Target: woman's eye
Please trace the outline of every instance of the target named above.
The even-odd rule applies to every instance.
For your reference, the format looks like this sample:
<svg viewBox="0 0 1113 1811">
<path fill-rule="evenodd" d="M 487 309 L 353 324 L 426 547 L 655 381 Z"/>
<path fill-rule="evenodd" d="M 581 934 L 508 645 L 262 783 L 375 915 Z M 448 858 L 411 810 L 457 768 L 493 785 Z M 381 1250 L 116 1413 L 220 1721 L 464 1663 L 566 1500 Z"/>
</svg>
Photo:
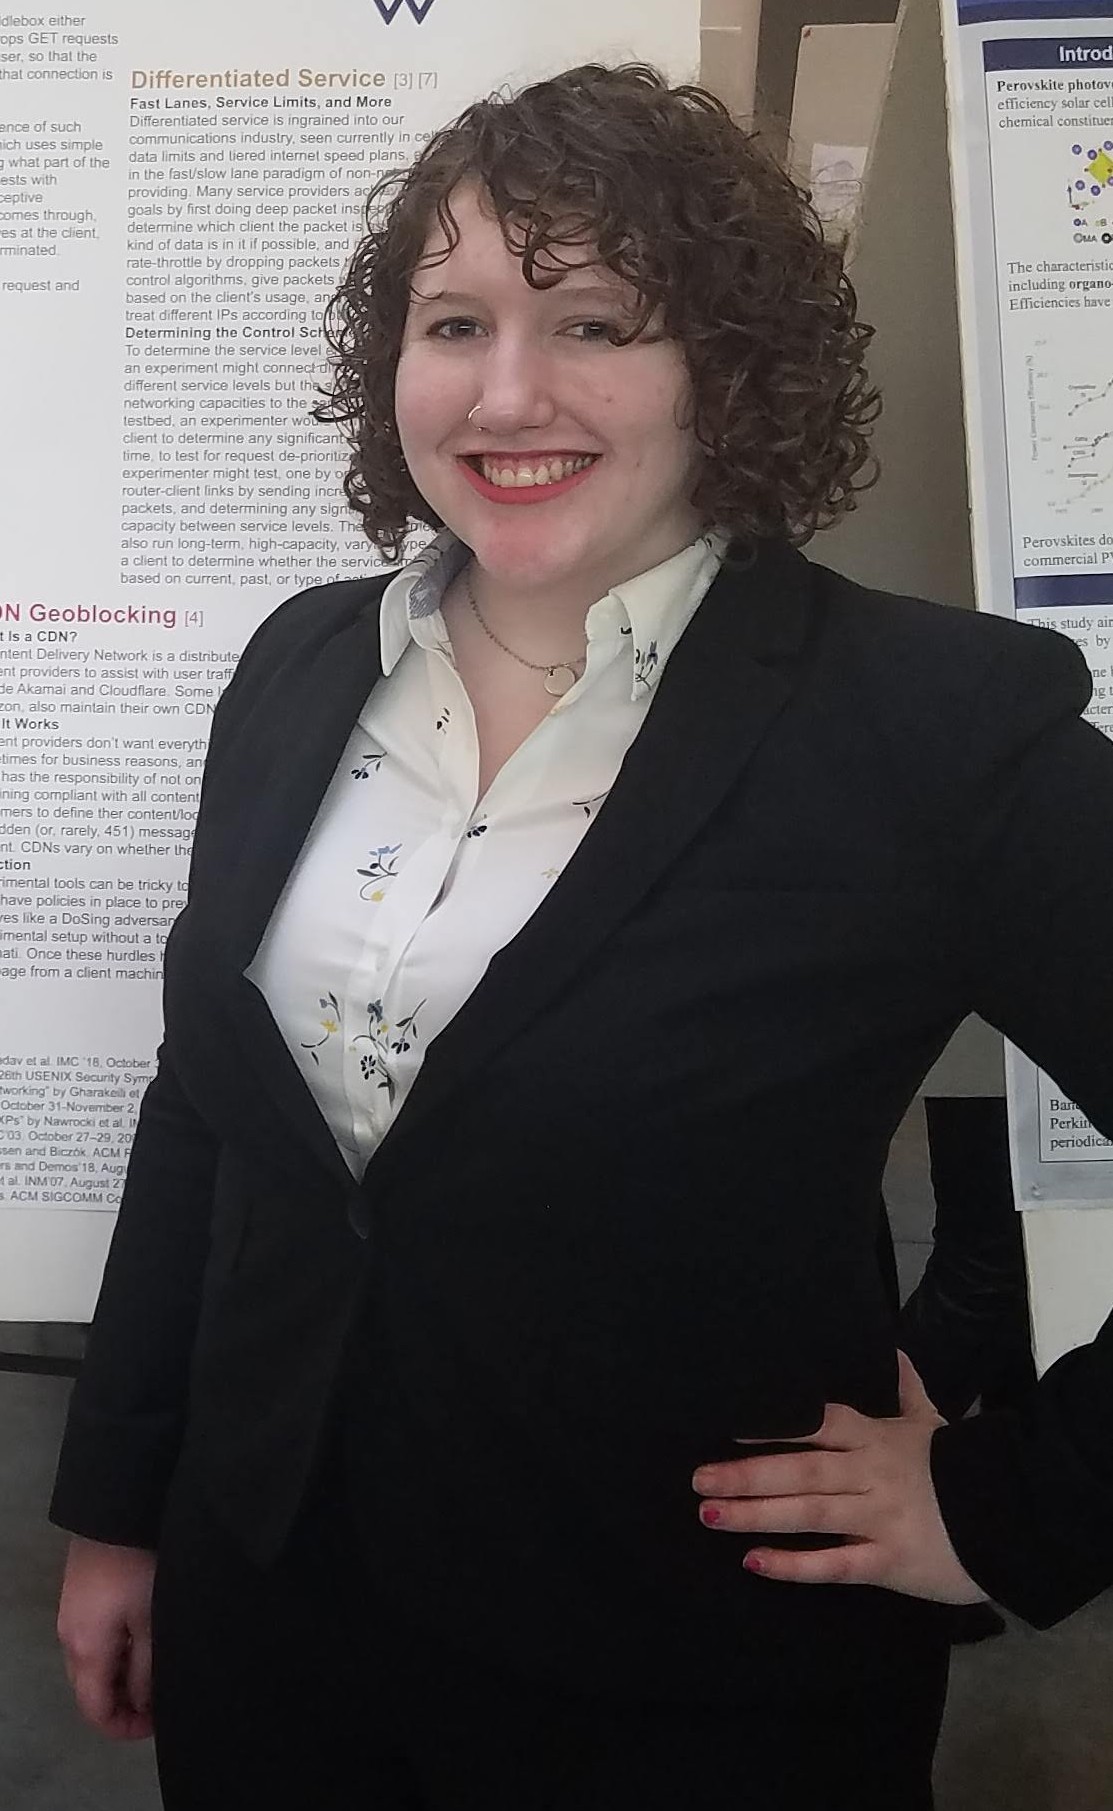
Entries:
<svg viewBox="0 0 1113 1811">
<path fill-rule="evenodd" d="M 429 330 L 430 337 L 448 341 L 471 338 L 479 329 L 479 324 L 473 320 L 465 317 L 453 317 L 433 324 Z"/>
<path fill-rule="evenodd" d="M 615 345 L 623 332 L 621 328 L 615 321 L 599 320 L 590 320 L 573 324 L 569 331 L 575 336 L 581 338 L 584 343 Z"/>
</svg>

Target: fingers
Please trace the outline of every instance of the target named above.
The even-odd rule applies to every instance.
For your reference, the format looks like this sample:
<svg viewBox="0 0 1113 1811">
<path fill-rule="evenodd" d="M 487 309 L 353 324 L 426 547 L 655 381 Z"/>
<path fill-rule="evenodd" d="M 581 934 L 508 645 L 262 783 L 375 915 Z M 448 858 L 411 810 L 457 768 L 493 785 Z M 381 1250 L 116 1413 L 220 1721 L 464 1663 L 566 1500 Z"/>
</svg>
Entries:
<svg viewBox="0 0 1113 1811">
<path fill-rule="evenodd" d="M 706 1502 L 701 1506 L 700 1517 L 705 1526 L 732 1533 L 819 1533 L 837 1535 L 864 1532 L 860 1525 L 863 1503 L 862 1496 L 800 1496 Z"/>
<path fill-rule="evenodd" d="M 943 1420 L 927 1392 L 919 1374 L 910 1358 L 902 1351 L 898 1351 L 899 1375 L 900 1411 L 902 1416 L 915 1418 L 928 1417 L 941 1424 Z"/>
<path fill-rule="evenodd" d="M 805 1435 L 786 1438 L 778 1436 L 778 1444 L 789 1445 L 811 1446 L 829 1449 L 854 1450 L 861 1446 L 868 1437 L 869 1419 L 850 1407 L 840 1403 L 831 1403 L 826 1406 L 823 1422 L 817 1431 Z M 763 1437 L 736 1437 L 740 1446 L 768 1444 Z"/>
<path fill-rule="evenodd" d="M 107 1739 L 119 1741 L 143 1740 L 152 1734 L 153 1725 L 150 1708 L 150 1641 L 140 1640 L 129 1648 L 123 1643 L 115 1650 L 108 1647 L 85 1653 L 76 1653 L 72 1646 L 65 1651 L 65 1668 L 81 1717 Z"/>
<path fill-rule="evenodd" d="M 798 1551 L 764 1548 L 752 1548 L 743 1561 L 744 1568 L 762 1577 L 781 1582 L 816 1585 L 876 1585 L 879 1581 L 877 1551 L 870 1541 L 860 1541 L 828 1549 Z"/>
<path fill-rule="evenodd" d="M 157 1556 L 151 1551 L 114 1546 L 74 1536 L 69 1546 L 58 1614 L 57 1631 L 77 1705 L 83 1718 L 107 1737 L 118 1740 L 142 1739 L 151 1733 L 150 1700 L 150 1602 Z"/>
<path fill-rule="evenodd" d="M 871 1437 L 855 1450 L 806 1449 L 699 1469 L 692 1482 L 702 1498 L 699 1515 L 709 1529 L 750 1537 L 754 1542 L 742 1563 L 747 1569 L 768 1579 L 799 1584 L 868 1584 L 935 1601 L 957 1603 L 978 1601 L 984 1594 L 958 1561 L 942 1519 L 931 1478 L 930 1448 L 937 1419 L 926 1396 L 897 1419 L 860 1420 Z M 761 1537 L 811 1535 L 834 1544 L 798 1550 L 760 1546 Z"/>
<path fill-rule="evenodd" d="M 861 1482 L 859 1461 L 856 1455 L 829 1451 L 803 1451 L 796 1453 L 742 1459 L 699 1468 L 693 1478 L 693 1487 L 699 1495 L 710 1498 L 846 1496 L 856 1494 L 868 1487 Z"/>
<path fill-rule="evenodd" d="M 121 1715 L 127 1711 L 122 1692 L 126 1665 L 125 1649 L 127 1637 L 119 1630 L 109 1639 L 69 1642 L 65 1648 L 65 1665 L 78 1709 L 84 1720 L 105 1735 L 116 1736 Z"/>
<path fill-rule="evenodd" d="M 151 1640 L 149 1627 L 133 1634 L 127 1661 L 126 1682 L 128 1706 L 133 1716 L 145 1725 L 144 1733 L 151 1733 L 151 1689 L 152 1657 Z"/>
</svg>

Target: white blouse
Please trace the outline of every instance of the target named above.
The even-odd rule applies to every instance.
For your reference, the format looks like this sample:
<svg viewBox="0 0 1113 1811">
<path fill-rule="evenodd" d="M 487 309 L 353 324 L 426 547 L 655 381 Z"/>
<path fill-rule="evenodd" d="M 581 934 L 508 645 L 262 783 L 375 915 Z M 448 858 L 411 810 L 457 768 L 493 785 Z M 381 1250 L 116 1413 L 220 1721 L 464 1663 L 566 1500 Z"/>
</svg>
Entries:
<svg viewBox="0 0 1113 1811">
<path fill-rule="evenodd" d="M 499 770 L 481 801 L 478 796 L 479 749 L 473 708 L 456 668 L 440 602 L 469 552 L 446 530 L 388 584 L 380 606 L 382 668 L 247 973 L 263 995 L 354 1175 L 359 1178 L 404 1102 L 430 1044 L 467 1000 L 494 954 L 513 938 L 537 908 L 591 826 L 650 707 L 664 666 L 721 566 L 727 539 L 711 533 L 655 568 L 609 591 L 587 614 L 585 672 Z"/>
</svg>

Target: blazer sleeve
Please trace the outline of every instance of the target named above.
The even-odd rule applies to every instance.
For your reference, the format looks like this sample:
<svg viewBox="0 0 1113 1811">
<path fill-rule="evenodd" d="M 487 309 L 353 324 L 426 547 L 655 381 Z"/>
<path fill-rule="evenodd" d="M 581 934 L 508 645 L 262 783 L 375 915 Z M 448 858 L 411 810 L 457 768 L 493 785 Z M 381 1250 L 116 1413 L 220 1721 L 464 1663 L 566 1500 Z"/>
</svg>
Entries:
<svg viewBox="0 0 1113 1811">
<path fill-rule="evenodd" d="M 188 1376 L 209 1243 L 210 1211 L 218 1147 L 183 1093 L 164 1045 L 141 1106 L 118 1216 L 82 1368 L 72 1393 L 49 1515 L 62 1528 L 106 1543 L 155 1548 L 163 1505 L 183 1434 Z"/>
<path fill-rule="evenodd" d="M 1082 717 L 1091 696 L 1090 674 L 1073 642 L 1030 628 L 1001 647 L 974 728 L 965 876 L 968 891 L 970 984 L 975 1009 L 1044 1069 L 1105 1135 L 1113 1137 L 1113 743 Z M 1015 1407 L 951 1424 L 933 1436 L 932 1468 L 937 1497 L 953 1546 L 968 1572 L 992 1598 L 1036 1627 L 1050 1627 L 1113 1583 L 1113 1313 L 1093 1341 L 1062 1357 Z"/>
<path fill-rule="evenodd" d="M 55 1525 L 94 1540 L 150 1548 L 156 1545 L 167 1488 L 177 1461 L 185 1424 L 189 1373 L 209 1252 L 212 1202 L 220 1145 L 185 1094 L 173 1063 L 173 1028 L 168 1022 L 154 1077 L 145 1092 L 131 1149 L 122 1197 L 82 1367 L 72 1392 L 49 1514 Z M 253 687 L 268 672 L 274 627 L 290 620 L 294 597 L 255 631 L 214 714 L 199 804 L 198 825 L 203 819 L 212 776 L 230 743 Z M 193 896 L 197 866 L 191 861 L 189 896 Z"/>
</svg>

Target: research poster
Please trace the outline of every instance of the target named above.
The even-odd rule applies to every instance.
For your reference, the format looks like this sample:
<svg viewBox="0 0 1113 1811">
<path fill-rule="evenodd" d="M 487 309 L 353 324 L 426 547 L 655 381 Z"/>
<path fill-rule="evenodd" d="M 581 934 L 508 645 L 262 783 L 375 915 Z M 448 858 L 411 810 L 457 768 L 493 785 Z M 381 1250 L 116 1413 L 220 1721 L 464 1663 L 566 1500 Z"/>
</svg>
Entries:
<svg viewBox="0 0 1113 1811">
<path fill-rule="evenodd" d="M 376 176 L 414 156 L 432 131 L 479 95 L 583 61 L 640 58 L 689 80 L 698 69 L 700 0 L 566 0 L 551 9 L 511 0 L 313 0 L 100 0 L 87 11 L 35 4 L 0 10 L 0 339 L 4 376 L 0 487 L 0 1321 L 88 1318 L 94 1302 L 138 1106 L 160 1037 L 161 947 L 184 895 L 188 853 L 212 710 L 251 631 L 282 599 L 305 585 L 374 571 L 376 559 L 343 502 L 340 434 L 309 419 L 326 364 L 321 315 L 360 233 L 363 205 Z"/>
<path fill-rule="evenodd" d="M 943 0 L 978 599 L 982 608 L 1054 629 L 1074 639 L 1089 662 L 1095 685 L 1090 720 L 1113 736 L 1113 3 L 1091 4 L 1087 10 L 1050 0 Z M 1006 1050 L 1014 1174 L 1020 1208 L 1113 1206 L 1113 1147 L 1051 1080 L 1015 1049 Z"/>
</svg>

